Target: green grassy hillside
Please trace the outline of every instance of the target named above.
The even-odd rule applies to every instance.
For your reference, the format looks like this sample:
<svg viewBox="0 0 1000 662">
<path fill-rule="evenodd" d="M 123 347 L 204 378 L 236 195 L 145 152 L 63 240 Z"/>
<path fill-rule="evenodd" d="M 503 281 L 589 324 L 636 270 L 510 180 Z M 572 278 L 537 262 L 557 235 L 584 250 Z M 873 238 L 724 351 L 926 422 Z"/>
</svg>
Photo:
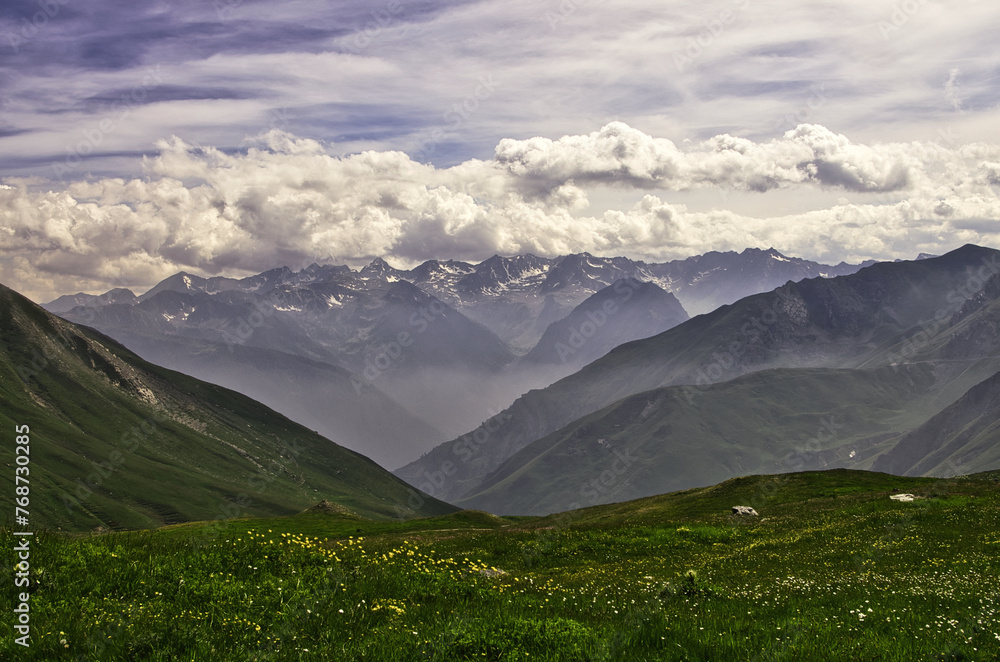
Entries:
<svg viewBox="0 0 1000 662">
<path fill-rule="evenodd" d="M 448 513 L 454 508 L 418 494 L 365 457 L 344 449 L 240 394 L 149 364 L 106 336 L 56 318 L 11 290 L 0 286 L 0 432 L 4 436 L 6 471 L 0 479 L 0 503 L 12 518 L 14 444 L 15 426 L 30 427 L 31 526 L 83 530 L 99 526 L 131 528 L 155 526 L 164 523 L 248 515 L 291 514 L 325 498 L 368 517 L 403 517 Z"/>
<path fill-rule="evenodd" d="M 668 387 L 631 396 L 578 421 L 522 449 L 485 480 L 481 490 L 455 503 L 501 514 L 538 515 L 711 484 L 739 475 L 841 467 L 867 467 L 897 430 L 913 428 L 927 416 L 922 404 L 935 380 L 929 367 L 919 365 L 871 370 L 781 369 L 760 371 L 708 388 L 691 400 L 686 387 Z"/>
<path fill-rule="evenodd" d="M 607 662 L 755 660 L 912 662 L 918 660 L 996 660 L 1000 654 L 1000 597 L 995 580 L 1000 569 L 1000 474 L 941 480 L 841 470 L 734 479 L 713 487 L 537 518 L 502 519 L 475 512 L 401 522 L 375 522 L 337 513 L 307 512 L 296 516 L 83 537 L 47 534 L 36 541 L 32 649 L 15 648 L 8 620 L 3 624 L 0 657 L 30 660 L 124 660 L 414 662 L 422 660 L 516 662 Z M 732 505 L 753 505 L 760 517 L 731 516 Z M 914 493 L 911 503 L 889 499 L 895 493 Z M 9 531 L 1 531 L 0 545 L 13 546 Z"/>
</svg>

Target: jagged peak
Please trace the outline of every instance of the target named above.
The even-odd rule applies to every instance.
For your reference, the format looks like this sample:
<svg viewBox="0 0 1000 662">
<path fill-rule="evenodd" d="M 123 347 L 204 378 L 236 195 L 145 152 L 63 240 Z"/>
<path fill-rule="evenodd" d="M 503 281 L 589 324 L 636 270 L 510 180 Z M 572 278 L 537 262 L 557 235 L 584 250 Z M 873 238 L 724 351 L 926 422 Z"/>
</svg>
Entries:
<svg viewBox="0 0 1000 662">
<path fill-rule="evenodd" d="M 361 273 L 380 273 L 393 272 L 397 271 L 394 267 L 387 262 L 383 257 L 375 257 L 368 265 L 361 269 Z"/>
<path fill-rule="evenodd" d="M 266 275 L 274 273 L 285 274 L 289 274 L 293 273 L 288 266 L 281 266 L 263 272 L 258 275 Z"/>
</svg>

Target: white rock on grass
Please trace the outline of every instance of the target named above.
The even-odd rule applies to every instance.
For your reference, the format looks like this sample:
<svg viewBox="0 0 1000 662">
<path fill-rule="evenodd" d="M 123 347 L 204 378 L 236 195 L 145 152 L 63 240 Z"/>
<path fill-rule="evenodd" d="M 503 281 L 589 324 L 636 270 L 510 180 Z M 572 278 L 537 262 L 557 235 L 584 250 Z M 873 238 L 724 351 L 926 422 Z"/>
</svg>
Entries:
<svg viewBox="0 0 1000 662">
<path fill-rule="evenodd" d="M 758 516 L 757 511 L 753 507 L 747 506 L 732 506 L 732 514 L 742 516 Z"/>
</svg>

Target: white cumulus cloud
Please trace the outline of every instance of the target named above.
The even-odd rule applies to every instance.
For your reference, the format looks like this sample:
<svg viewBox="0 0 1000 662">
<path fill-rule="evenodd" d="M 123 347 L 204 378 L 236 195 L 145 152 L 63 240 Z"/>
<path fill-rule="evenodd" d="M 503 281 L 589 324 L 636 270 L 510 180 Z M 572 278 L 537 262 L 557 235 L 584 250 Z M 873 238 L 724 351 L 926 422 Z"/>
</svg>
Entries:
<svg viewBox="0 0 1000 662">
<path fill-rule="evenodd" d="M 707 251 L 773 246 L 790 254 L 825 260 L 910 257 L 921 251 L 940 252 L 966 241 L 996 245 L 1000 240 L 1000 146 L 984 143 L 949 146 L 929 142 L 859 143 L 817 124 L 802 124 L 775 139 L 759 142 L 723 133 L 697 144 L 654 137 L 621 122 L 611 122 L 593 133 L 553 138 L 501 139 L 491 160 L 469 160 L 447 169 L 420 163 L 399 151 L 369 151 L 335 157 L 324 144 L 277 130 L 255 137 L 241 154 L 189 144 L 176 137 L 157 143 L 158 154 L 145 160 L 143 178 L 98 178 L 59 187 L 11 178 L 0 189 L 0 281 L 42 300 L 72 291 L 100 291 L 121 285 L 141 289 L 174 272 L 245 274 L 284 265 L 297 269 L 314 261 L 355 261 L 384 256 L 409 265 L 430 258 L 482 259 L 494 253 L 562 254 L 581 251 L 665 261 Z M 765 215 L 687 203 L 684 192 L 712 189 L 762 196 L 808 188 L 841 192 L 841 200 L 821 208 Z M 597 205 L 593 201 L 600 190 L 617 190 L 623 205 Z"/>
</svg>

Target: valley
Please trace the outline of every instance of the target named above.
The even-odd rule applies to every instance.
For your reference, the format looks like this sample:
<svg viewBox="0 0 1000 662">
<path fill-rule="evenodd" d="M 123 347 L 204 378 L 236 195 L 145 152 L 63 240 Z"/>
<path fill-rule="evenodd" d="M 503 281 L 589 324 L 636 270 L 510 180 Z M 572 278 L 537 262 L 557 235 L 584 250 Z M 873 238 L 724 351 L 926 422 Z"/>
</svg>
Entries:
<svg viewBox="0 0 1000 662">
<path fill-rule="evenodd" d="M 787 269 L 827 269 L 767 251 L 716 254 L 660 265 L 584 255 L 548 260 L 529 255 L 487 260 L 479 264 L 431 261 L 404 272 L 379 259 L 357 272 L 345 267 L 312 265 L 296 273 L 285 267 L 239 280 L 177 274 L 140 296 L 122 290 L 60 298 L 45 306 L 71 320 L 87 321 L 150 360 L 258 399 L 311 430 L 391 468 L 393 458 L 418 456 L 394 472 L 419 497 L 504 515 L 542 515 L 702 486 L 747 474 L 844 468 L 949 477 L 997 467 L 995 384 L 1000 368 L 1000 252 L 970 244 L 942 256 L 870 265 L 833 278 L 827 272 L 744 297 L 692 318 L 667 285 L 688 297 L 708 280 L 729 283 L 783 275 Z M 12 321 L 9 361 L 13 373 L 28 351 L 42 357 L 63 333 L 88 334 L 22 302 Z M 121 392 L 122 378 L 112 378 L 113 398 L 129 400 L 140 422 L 161 404 L 145 385 Z M 27 395 L 57 410 L 71 411 L 80 404 L 42 395 L 54 370 L 29 370 Z M 729 260 L 706 277 L 670 280 L 695 264 L 716 264 Z M 154 504 L 160 523 L 202 516 Z M 121 527 L 133 519 L 93 513 L 100 526 Z M 511 340 L 536 335 L 535 345 L 522 355 Z M 453 441 L 441 443 L 464 419 L 473 422 Z M 33 316 L 48 322 L 28 329 L 16 320 Z M 58 378 L 87 384 L 91 376 L 72 372 Z M 84 485 L 75 489 L 98 500 L 109 496 Z M 237 444 L 236 449 L 267 474 L 260 461 Z M 278 473 L 301 483 L 305 477 L 287 470 Z"/>
<path fill-rule="evenodd" d="M 711 253 L 661 265 L 581 254 L 550 259 L 527 255 L 491 258 L 478 264 L 431 260 L 409 270 L 398 270 L 379 258 L 357 271 L 344 266 L 310 264 L 297 271 L 284 267 L 241 279 L 175 274 L 139 296 L 120 288 L 101 295 L 67 295 L 44 305 L 47 310 L 110 335 L 150 361 L 244 393 L 393 470 L 412 461 L 444 441 L 471 430 L 531 389 L 542 388 L 575 372 L 623 342 L 654 336 L 688 319 L 689 315 L 802 278 L 852 273 L 861 265 L 824 265 L 749 248 L 741 253 Z M 368 427 L 358 422 L 357 408 L 387 411 L 383 424 Z M 424 424 L 411 427 L 406 421 L 415 416 Z"/>
</svg>

